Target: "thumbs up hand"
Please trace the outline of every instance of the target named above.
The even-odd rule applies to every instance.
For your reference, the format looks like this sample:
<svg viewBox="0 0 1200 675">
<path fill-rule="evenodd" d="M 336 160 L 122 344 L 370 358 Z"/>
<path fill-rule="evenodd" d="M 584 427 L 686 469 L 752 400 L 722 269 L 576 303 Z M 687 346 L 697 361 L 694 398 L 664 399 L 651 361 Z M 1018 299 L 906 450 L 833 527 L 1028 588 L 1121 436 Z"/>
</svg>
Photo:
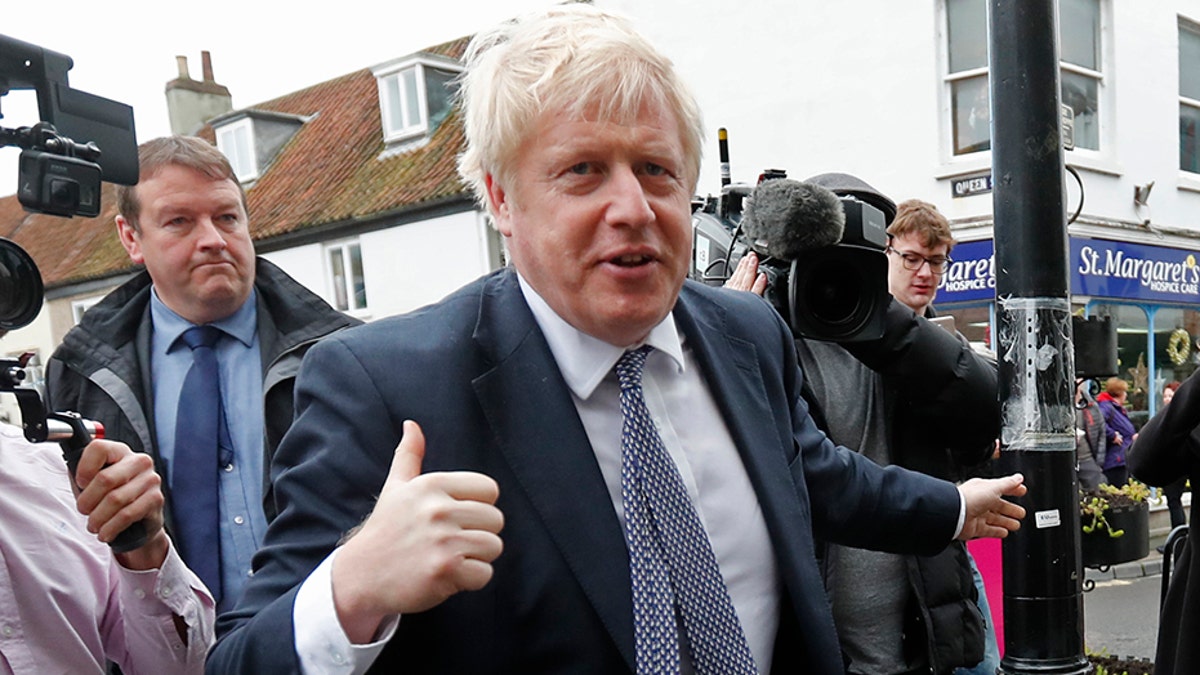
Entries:
<svg viewBox="0 0 1200 675">
<path fill-rule="evenodd" d="M 491 563 L 502 553 L 502 542 L 498 534 L 503 526 L 503 514 L 494 505 L 500 491 L 496 482 L 486 475 L 470 472 L 440 472 L 421 474 L 426 442 L 418 423 L 407 420 L 388 475 L 375 508 L 360 528 L 340 549 L 332 570 L 334 604 L 343 628 L 353 644 L 369 643 L 381 622 L 390 615 L 420 612 L 436 606 L 458 592 L 482 589 L 490 580 L 493 572 Z"/>
</svg>

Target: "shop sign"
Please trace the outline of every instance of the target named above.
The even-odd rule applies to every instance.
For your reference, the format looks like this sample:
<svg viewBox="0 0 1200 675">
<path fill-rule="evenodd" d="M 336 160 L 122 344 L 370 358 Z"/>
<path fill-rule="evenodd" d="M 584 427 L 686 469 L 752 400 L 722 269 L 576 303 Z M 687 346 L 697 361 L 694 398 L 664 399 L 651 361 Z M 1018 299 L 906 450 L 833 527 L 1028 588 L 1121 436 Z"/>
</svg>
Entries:
<svg viewBox="0 0 1200 675">
<path fill-rule="evenodd" d="M 1133 243 L 1083 238 L 1070 238 L 1070 286 L 1072 294 L 1106 298 L 1200 305 L 1200 252 Z M 937 305 L 994 299 L 995 286 L 994 243 L 991 239 L 958 244 L 951 253 L 953 261 L 938 285 Z"/>
<path fill-rule="evenodd" d="M 995 290 L 994 245 L 992 239 L 961 243 L 954 247 L 950 254 L 952 261 L 947 271 L 940 279 L 935 304 L 965 302 L 994 299 Z"/>
<path fill-rule="evenodd" d="M 1200 303 L 1200 265 L 1195 251 L 1096 239 L 1073 239 L 1071 241 L 1071 288 L 1074 293 L 1099 297 L 1191 304 Z"/>
</svg>

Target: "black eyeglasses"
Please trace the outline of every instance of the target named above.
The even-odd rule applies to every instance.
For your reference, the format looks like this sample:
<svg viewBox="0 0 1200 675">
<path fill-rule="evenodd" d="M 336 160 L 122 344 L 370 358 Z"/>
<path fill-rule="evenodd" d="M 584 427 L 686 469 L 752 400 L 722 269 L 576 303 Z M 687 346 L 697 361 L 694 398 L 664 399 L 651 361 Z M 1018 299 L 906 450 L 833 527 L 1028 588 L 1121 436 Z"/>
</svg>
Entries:
<svg viewBox="0 0 1200 675">
<path fill-rule="evenodd" d="M 925 263 L 929 263 L 931 273 L 939 276 L 945 273 L 952 259 L 947 256 L 941 256 L 925 257 L 912 252 L 902 251 L 889 246 L 887 252 L 896 254 L 900 257 L 904 268 L 913 271 L 919 271 Z"/>
</svg>

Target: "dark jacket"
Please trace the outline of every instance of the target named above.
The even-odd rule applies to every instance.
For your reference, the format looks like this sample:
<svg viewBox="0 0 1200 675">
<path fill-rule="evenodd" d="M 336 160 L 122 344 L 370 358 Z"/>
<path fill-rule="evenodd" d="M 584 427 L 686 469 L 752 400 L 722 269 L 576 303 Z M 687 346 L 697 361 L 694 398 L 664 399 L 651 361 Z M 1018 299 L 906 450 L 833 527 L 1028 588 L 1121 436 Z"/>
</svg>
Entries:
<svg viewBox="0 0 1200 675">
<path fill-rule="evenodd" d="M 1150 485 L 1162 487 L 1178 480 L 1192 477 L 1200 457 L 1200 378 L 1194 373 L 1177 391 L 1173 400 L 1144 426 L 1127 457 L 1128 468 L 1135 477 Z M 1162 605 L 1156 654 L 1155 672 L 1159 675 L 1180 675 L 1200 672 L 1200 640 L 1195 639 L 1200 632 L 1200 557 L 1197 550 L 1200 540 L 1195 534 L 1187 538 L 1184 553 L 1170 576 L 1167 596 Z M 1192 522 L 1196 522 L 1200 500 L 1193 500 L 1192 505 Z"/>
<path fill-rule="evenodd" d="M 155 445 L 154 413 L 149 359 L 151 334 L 150 311 L 151 278 L 145 270 L 116 289 L 84 314 L 83 320 L 67 334 L 48 362 L 46 381 L 47 399 L 52 409 L 75 411 L 104 424 L 107 437 L 127 443 L 134 451 L 150 453 L 160 473 L 166 475 Z M 264 415 L 264 505 L 268 518 L 275 516 L 266 471 L 275 450 L 293 418 L 293 386 L 301 358 L 318 339 L 361 321 L 341 314 L 270 262 L 258 257 L 256 264 L 257 318 L 263 369 Z M 161 486 L 167 498 L 166 517 L 171 523 L 171 503 L 167 480 Z"/>
<path fill-rule="evenodd" d="M 882 340 L 845 344 L 840 348 L 827 345 L 806 349 L 802 341 L 798 341 L 802 364 L 807 370 L 814 348 L 827 362 L 818 367 L 837 377 L 840 370 L 849 375 L 862 371 L 853 364 L 854 359 L 869 368 L 879 380 L 883 400 L 872 403 L 874 414 L 886 414 L 889 463 L 950 480 L 961 480 L 990 457 L 1001 426 L 996 365 L 974 351 L 965 340 L 918 316 L 895 300 L 888 308 L 887 327 Z M 977 604 L 977 594 L 965 546 L 958 541 L 934 556 L 905 556 L 910 596 L 909 613 L 905 618 L 906 651 L 921 650 L 933 673 L 950 673 L 957 666 L 973 666 L 983 658 L 985 625 Z M 854 400 L 832 401 L 827 392 L 809 391 L 807 397 L 819 426 L 829 429 L 824 418 L 873 394 L 862 392 Z M 845 443 L 850 441 L 834 437 L 834 442 Z"/>
<path fill-rule="evenodd" d="M 240 604 L 218 620 L 219 640 L 209 655 L 207 673 L 296 673 L 293 610 L 297 588 L 346 533 L 372 511 L 394 455 L 403 420 L 419 420 L 427 442 L 422 471 L 472 470 L 495 478 L 500 488 L 496 505 L 504 515 L 504 550 L 485 589 L 457 594 L 432 609 L 403 617 L 395 634 L 374 663 L 371 672 L 503 674 L 515 673 L 606 674 L 634 672 L 635 648 L 629 562 L 622 527 L 570 392 L 510 268 L 483 278 L 433 306 L 340 333 L 315 346 L 297 381 L 297 420 L 283 442 L 274 466 L 280 514 L 271 524 Z M 748 293 L 716 289 L 686 281 L 672 313 L 740 453 L 768 525 L 782 593 L 773 672 L 836 675 L 844 672 L 812 545 L 814 534 L 847 544 L 914 553 L 936 553 L 954 532 L 958 501 L 955 486 L 895 468 L 884 469 L 832 443 L 813 424 L 799 395 L 801 379 L 788 329 L 767 302 Z"/>
<path fill-rule="evenodd" d="M 1101 467 L 1106 470 L 1126 465 L 1126 454 L 1134 441 L 1134 436 L 1137 432 L 1124 407 L 1122 406 L 1106 392 L 1102 392 L 1097 397 L 1097 403 L 1103 412 L 1106 424 L 1106 434 L 1107 444 L 1105 456 Z M 1121 443 L 1116 443 L 1115 438 L 1118 431 L 1122 438 Z"/>
</svg>

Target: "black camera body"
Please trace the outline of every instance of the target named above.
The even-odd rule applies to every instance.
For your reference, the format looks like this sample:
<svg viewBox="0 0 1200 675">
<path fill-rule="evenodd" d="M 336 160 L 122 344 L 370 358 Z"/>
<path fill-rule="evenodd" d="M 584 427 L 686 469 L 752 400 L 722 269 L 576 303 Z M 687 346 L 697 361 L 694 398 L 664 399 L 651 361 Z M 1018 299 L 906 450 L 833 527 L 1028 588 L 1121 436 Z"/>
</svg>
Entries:
<svg viewBox="0 0 1200 675">
<path fill-rule="evenodd" d="M 745 202 L 754 190 L 743 184 L 724 185 L 721 196 L 695 204 L 693 210 L 693 254 L 689 276 L 710 285 L 723 285 L 747 250 L 756 250 L 760 258 L 759 270 L 765 274 L 768 281 L 764 297 L 775 307 L 797 337 L 839 342 L 855 342 L 879 339 L 884 334 L 886 309 L 890 301 L 887 284 L 887 260 L 884 252 L 888 244 L 885 214 L 877 207 L 850 196 L 839 196 L 846 227 L 838 244 L 801 251 L 791 261 L 767 256 L 746 238 L 741 228 Z M 784 177 L 782 170 L 764 173 L 763 181 Z"/>
</svg>

